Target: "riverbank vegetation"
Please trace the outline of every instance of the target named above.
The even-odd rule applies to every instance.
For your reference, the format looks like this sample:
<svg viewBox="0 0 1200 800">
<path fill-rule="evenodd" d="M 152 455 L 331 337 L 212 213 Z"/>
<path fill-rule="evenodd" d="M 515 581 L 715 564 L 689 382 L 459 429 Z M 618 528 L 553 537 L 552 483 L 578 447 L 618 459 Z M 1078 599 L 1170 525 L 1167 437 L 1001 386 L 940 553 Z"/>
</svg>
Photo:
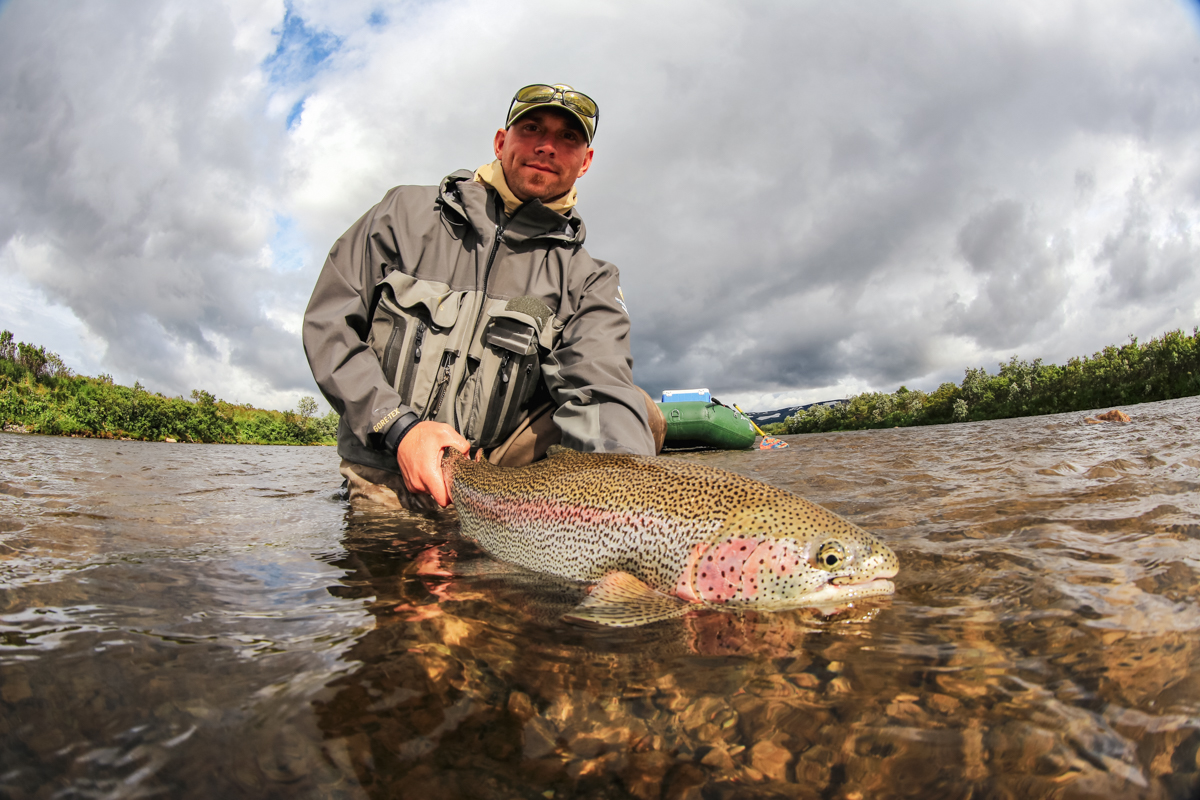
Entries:
<svg viewBox="0 0 1200 800">
<path fill-rule="evenodd" d="M 1072 358 L 1063 366 L 1024 361 L 1014 356 L 993 375 L 982 369 L 967 369 L 962 384 L 945 383 L 932 393 L 900 387 L 895 393 L 869 393 L 851 397 L 847 402 L 831 406 L 813 406 L 769 427 L 768 433 L 782 434 L 840 431 L 985 420 L 1078 411 L 1200 395 L 1200 328 L 1189 335 L 1178 329 L 1141 344 L 1133 337 L 1123 346 L 1109 346 L 1089 357 Z"/>
<path fill-rule="evenodd" d="M 147 391 L 137 382 L 132 388 L 115 384 L 111 376 L 88 377 L 75 375 L 57 355 L 38 346 L 16 341 L 9 331 L 0 332 L 0 419 L 5 429 L 45 434 L 162 441 L 298 445 L 335 443 L 338 417 L 333 410 L 323 417 L 317 416 L 317 402 L 311 397 L 302 397 L 296 410 L 281 412 L 221 401 L 205 390 L 192 390 L 190 400 Z"/>
<path fill-rule="evenodd" d="M 962 384 L 944 383 L 932 393 L 900 387 L 895 393 L 864 393 L 839 404 L 813 406 L 763 430 L 772 435 L 869 429 L 997 419 L 1085 410 L 1200 395 L 1200 328 L 1189 335 L 1177 329 L 1142 344 L 1135 337 L 1123 346 L 1109 346 L 1089 357 L 1072 358 L 1063 366 L 1024 361 L 1014 356 L 993 375 L 982 368 L 967 369 Z M 190 400 L 149 392 L 137 382 L 132 388 L 115 384 L 109 375 L 76 376 L 56 354 L 35 345 L 15 341 L 10 331 L 0 332 L 0 422 L 5 429 L 47 434 L 147 440 L 261 444 L 336 444 L 337 413 L 317 416 L 317 402 L 311 397 L 303 397 L 295 410 L 281 412 L 226 402 L 201 389 L 192 391 Z"/>
</svg>

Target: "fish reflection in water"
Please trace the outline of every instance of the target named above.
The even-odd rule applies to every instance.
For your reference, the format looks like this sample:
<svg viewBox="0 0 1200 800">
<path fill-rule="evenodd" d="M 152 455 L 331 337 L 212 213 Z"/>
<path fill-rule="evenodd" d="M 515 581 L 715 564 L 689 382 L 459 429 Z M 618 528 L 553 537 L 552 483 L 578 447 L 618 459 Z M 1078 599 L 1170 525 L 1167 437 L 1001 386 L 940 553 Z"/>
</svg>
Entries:
<svg viewBox="0 0 1200 800">
<path fill-rule="evenodd" d="M 519 611 L 520 616 L 538 625 L 558 627 L 588 595 L 590 586 L 482 558 L 466 560 L 463 552 L 448 544 L 426 548 L 412 562 L 413 572 L 423 584 L 417 594 L 435 597 L 437 602 L 402 602 L 391 610 L 412 621 L 432 619 L 447 612 L 439 604 L 456 603 L 454 614 L 461 619 L 473 615 L 458 604 L 484 609 L 500 604 Z M 652 641 L 654 657 L 690 654 L 708 656 L 737 655 L 784 656 L 798 648 L 806 631 L 822 629 L 820 623 L 870 619 L 887 600 L 874 599 L 838 606 L 828 605 L 775 612 L 695 606 L 678 624 L 658 625 L 650 635 L 636 639 L 643 648 Z M 481 625 L 489 624 L 489 613 L 475 620 Z"/>
<path fill-rule="evenodd" d="M 453 512 L 429 518 L 351 510 L 328 498 L 337 455 L 324 450 L 144 446 L 133 460 L 110 457 L 112 443 L 0 436 L 0 602 L 0 797 L 162 794 L 173 797 L 686 798 L 1087 797 L 1194 798 L 1200 795 L 1200 451 L 1195 435 L 1200 399 L 1128 407 L 1132 424 L 1086 426 L 1083 414 L 950 426 L 797 437 L 788 450 L 690 454 L 673 458 L 730 469 L 810 499 L 880 536 L 902 561 L 895 594 L 828 614 L 807 610 L 739 614 L 706 611 L 631 629 L 585 628 L 559 619 L 582 599 L 583 587 L 499 563 L 460 535 Z M 137 478 L 147 455 L 161 460 L 154 483 Z M 81 453 L 97 464 L 80 472 Z"/>
</svg>

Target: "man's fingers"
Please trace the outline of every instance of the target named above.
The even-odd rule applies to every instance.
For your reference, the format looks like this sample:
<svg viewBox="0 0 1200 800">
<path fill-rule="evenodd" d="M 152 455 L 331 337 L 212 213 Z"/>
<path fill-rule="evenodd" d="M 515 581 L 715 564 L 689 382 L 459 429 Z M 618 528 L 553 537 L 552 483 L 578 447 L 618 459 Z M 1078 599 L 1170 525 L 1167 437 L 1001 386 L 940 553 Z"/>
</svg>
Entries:
<svg viewBox="0 0 1200 800">
<path fill-rule="evenodd" d="M 440 507 L 446 507 L 450 502 L 450 496 L 444 480 L 439 473 L 437 478 L 429 488 L 429 493 Z"/>
<path fill-rule="evenodd" d="M 409 491 L 418 494 L 429 494 L 443 508 L 452 501 L 441 470 L 442 453 L 444 449 L 451 448 L 461 453 L 469 451 L 469 442 L 451 426 L 431 421 L 417 423 L 403 438 L 397 451 L 397 462 Z"/>
</svg>

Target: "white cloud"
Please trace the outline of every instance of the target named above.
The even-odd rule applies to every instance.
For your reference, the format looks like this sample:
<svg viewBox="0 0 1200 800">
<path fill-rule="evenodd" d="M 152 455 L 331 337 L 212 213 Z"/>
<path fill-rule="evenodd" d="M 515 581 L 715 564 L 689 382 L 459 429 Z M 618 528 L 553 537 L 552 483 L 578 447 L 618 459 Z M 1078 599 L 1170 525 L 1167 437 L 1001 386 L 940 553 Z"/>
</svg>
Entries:
<svg viewBox="0 0 1200 800">
<path fill-rule="evenodd" d="M 0 252 L 0 275 L 4 275 L 4 287 L 0 294 L 0 327 L 13 333 L 15 340 L 36 344 L 60 355 L 68 366 L 77 373 L 94 375 L 103 371 L 105 341 L 90 333 L 85 325 L 68 307 L 51 302 L 41 290 L 24 278 L 18 263 L 31 273 L 39 270 L 29 262 L 45 261 L 47 255 L 45 247 L 28 247 L 20 237 L 14 237 Z"/>
<path fill-rule="evenodd" d="M 1103 3 L 715 3 L 386 2 L 42 3 L 16 0 L 0 12 L 0 149 L 19 157 L 0 160 L 0 277 L 69 314 L 86 363 L 182 394 L 196 387 L 271 406 L 314 391 L 300 352 L 297 327 L 324 251 L 394 183 L 432 183 L 450 171 L 483 163 L 514 88 L 537 80 L 570 81 L 602 105 L 595 168 L 579 184 L 592 254 L 618 263 L 634 322 L 635 376 L 648 390 L 706 384 L 720 397 L 818 400 L 869 389 L 926 388 L 1015 354 L 1054 361 L 1200 321 L 1195 260 L 1200 203 L 1195 12 L 1187 5 L 1134 0 Z M 50 345 L 53 315 L 8 304 L 3 313 L 28 338 Z"/>
</svg>

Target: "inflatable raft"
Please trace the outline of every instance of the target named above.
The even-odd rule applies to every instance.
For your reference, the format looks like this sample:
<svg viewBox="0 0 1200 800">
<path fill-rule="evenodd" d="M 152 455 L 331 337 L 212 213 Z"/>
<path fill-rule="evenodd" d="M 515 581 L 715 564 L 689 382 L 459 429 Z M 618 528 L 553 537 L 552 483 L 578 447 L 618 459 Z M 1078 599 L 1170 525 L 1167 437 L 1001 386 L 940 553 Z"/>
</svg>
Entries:
<svg viewBox="0 0 1200 800">
<path fill-rule="evenodd" d="M 678 449 L 702 447 L 734 450 L 751 448 L 756 440 L 756 433 L 750 420 L 733 409 L 713 400 L 706 390 L 681 390 L 664 392 L 662 401 L 657 404 L 664 416 L 667 425 L 665 449 Z"/>
</svg>

